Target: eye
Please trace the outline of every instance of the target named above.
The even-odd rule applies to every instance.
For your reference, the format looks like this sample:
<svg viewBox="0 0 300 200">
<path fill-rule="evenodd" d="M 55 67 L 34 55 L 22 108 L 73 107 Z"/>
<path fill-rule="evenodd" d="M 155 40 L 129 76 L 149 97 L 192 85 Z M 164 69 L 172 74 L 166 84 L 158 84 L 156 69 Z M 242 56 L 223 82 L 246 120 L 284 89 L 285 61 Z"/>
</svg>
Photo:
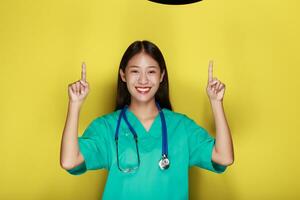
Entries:
<svg viewBox="0 0 300 200">
<path fill-rule="evenodd" d="M 155 73 L 157 72 L 153 70 L 151 71 L 149 72 L 151 73 Z"/>
<path fill-rule="evenodd" d="M 135 70 L 130 71 L 133 73 L 137 73 L 139 71 Z"/>
</svg>

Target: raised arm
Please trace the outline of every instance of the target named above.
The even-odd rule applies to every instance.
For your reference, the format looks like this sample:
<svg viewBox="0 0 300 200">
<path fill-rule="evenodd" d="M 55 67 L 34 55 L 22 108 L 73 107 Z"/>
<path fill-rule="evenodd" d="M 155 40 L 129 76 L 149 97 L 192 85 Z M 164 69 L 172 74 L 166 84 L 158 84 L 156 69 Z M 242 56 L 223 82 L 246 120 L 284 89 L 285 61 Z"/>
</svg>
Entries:
<svg viewBox="0 0 300 200">
<path fill-rule="evenodd" d="M 69 97 L 68 110 L 67 116 L 61 142 L 60 160 L 60 164 L 62 168 L 66 169 L 70 169 L 82 163 L 85 160 L 79 150 L 78 139 L 77 140 L 78 134 L 78 124 L 80 111 L 81 107 L 89 92 L 89 85 L 86 79 L 86 67 L 85 63 L 82 63 L 81 79 L 75 82 L 68 85 L 68 93 Z"/>
<path fill-rule="evenodd" d="M 216 142 L 213 151 L 212 156 L 212 160 L 218 164 L 227 165 L 231 165 L 234 161 L 234 156 L 233 145 L 232 141 L 231 134 L 225 115 L 223 105 L 223 98 L 225 90 L 225 84 L 221 83 L 217 78 L 213 77 L 213 62 L 210 60 L 208 70 L 208 77 L 207 92 L 211 105 L 214 118 L 216 130 Z"/>
</svg>

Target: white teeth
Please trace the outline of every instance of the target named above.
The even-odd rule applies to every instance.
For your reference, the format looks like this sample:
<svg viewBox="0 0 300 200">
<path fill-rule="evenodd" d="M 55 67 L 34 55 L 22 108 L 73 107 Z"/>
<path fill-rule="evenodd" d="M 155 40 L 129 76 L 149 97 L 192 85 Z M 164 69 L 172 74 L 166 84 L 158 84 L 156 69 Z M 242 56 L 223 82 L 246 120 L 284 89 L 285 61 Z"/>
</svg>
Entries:
<svg viewBox="0 0 300 200">
<path fill-rule="evenodd" d="M 150 88 L 135 88 L 139 91 L 142 92 L 146 92 L 150 90 Z"/>
</svg>

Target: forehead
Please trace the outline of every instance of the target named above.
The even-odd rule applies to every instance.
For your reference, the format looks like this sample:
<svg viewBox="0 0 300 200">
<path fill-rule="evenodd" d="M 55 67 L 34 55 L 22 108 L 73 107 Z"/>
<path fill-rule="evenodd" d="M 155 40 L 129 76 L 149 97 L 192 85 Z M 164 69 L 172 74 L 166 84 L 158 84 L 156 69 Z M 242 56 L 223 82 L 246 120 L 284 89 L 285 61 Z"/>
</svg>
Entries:
<svg viewBox="0 0 300 200">
<path fill-rule="evenodd" d="M 146 68 L 159 68 L 159 63 L 158 65 L 157 61 L 147 54 L 143 53 L 139 53 L 139 54 L 134 55 L 129 61 L 127 65 L 129 69 L 130 68 L 135 68 L 139 67 Z"/>
</svg>

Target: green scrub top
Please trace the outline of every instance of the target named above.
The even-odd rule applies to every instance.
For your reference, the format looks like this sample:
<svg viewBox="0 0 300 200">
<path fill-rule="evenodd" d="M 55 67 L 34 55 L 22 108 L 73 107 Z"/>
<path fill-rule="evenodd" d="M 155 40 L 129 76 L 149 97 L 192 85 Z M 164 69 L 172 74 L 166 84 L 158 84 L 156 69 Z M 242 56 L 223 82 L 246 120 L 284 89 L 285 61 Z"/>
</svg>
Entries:
<svg viewBox="0 0 300 200">
<path fill-rule="evenodd" d="M 79 147 L 85 161 L 79 165 L 67 171 L 71 174 L 76 175 L 84 174 L 87 170 L 108 169 L 108 175 L 103 195 L 103 200 L 120 199 L 129 199 L 134 200 L 141 199 L 145 200 L 188 199 L 188 179 L 189 167 L 196 166 L 217 173 L 223 173 L 227 167 L 216 163 L 211 160 L 212 156 L 212 152 L 215 142 L 215 138 L 210 135 L 206 130 L 186 115 L 163 108 L 162 110 L 165 116 L 168 138 L 168 157 L 170 161 L 170 167 L 165 170 L 161 170 L 158 163 L 162 155 L 162 133 L 160 115 L 158 114 L 154 120 L 148 132 L 133 112 L 127 109 L 126 116 L 138 135 L 138 147 L 140 155 L 140 167 L 135 173 L 124 173 L 119 170 L 117 163 L 115 137 L 115 131 L 118 119 L 121 109 L 101 116 L 94 119 L 85 130 L 81 137 L 78 137 Z M 123 118 L 122 118 L 119 131 L 119 159 L 120 167 L 124 168 L 136 166 L 138 162 L 134 137 Z"/>
</svg>

